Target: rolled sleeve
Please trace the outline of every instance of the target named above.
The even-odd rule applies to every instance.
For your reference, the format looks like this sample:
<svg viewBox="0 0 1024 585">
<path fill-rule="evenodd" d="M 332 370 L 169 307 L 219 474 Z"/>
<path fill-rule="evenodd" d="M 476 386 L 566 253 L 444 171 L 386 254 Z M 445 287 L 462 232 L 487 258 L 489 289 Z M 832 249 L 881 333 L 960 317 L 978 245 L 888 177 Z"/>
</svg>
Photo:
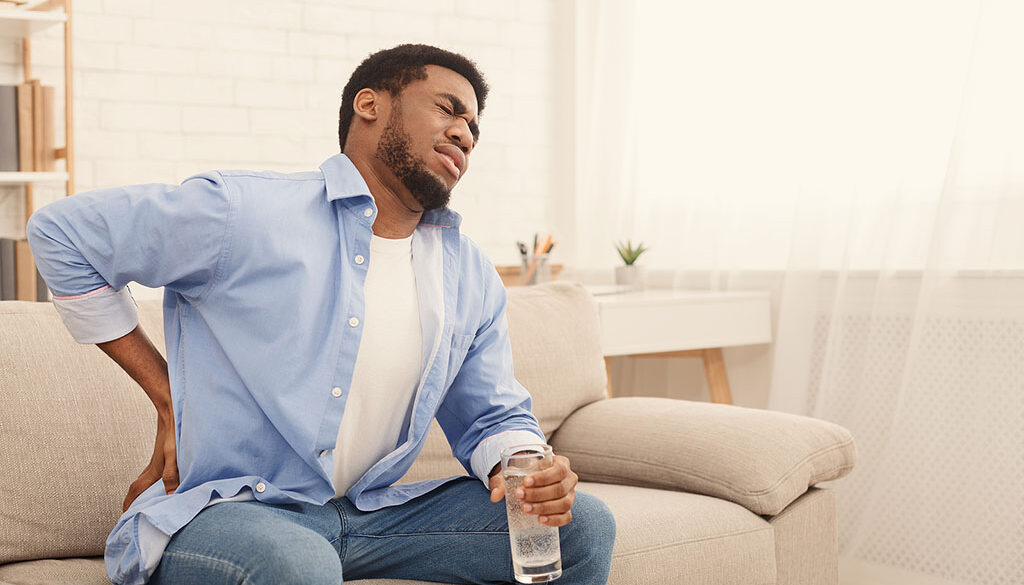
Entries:
<svg viewBox="0 0 1024 585">
<path fill-rule="evenodd" d="M 108 285 L 94 291 L 81 295 L 66 297 L 54 297 L 53 303 L 64 324 L 78 343 L 85 344 L 102 343 L 120 338 L 134 330 L 138 324 L 137 306 L 127 286 L 117 291 Z"/>
<path fill-rule="evenodd" d="M 55 306 L 75 339 L 81 343 L 103 343 L 127 334 L 138 325 L 137 308 L 127 288 L 129 281 L 153 288 L 165 287 L 196 303 L 200 302 L 215 283 L 220 264 L 227 255 L 230 221 L 236 199 L 218 172 L 193 176 L 180 185 L 148 184 L 93 190 L 58 200 L 35 212 L 28 222 L 26 231 L 39 272 L 53 293 Z"/>
<path fill-rule="evenodd" d="M 471 464 L 473 472 L 485 485 L 489 487 L 489 475 L 496 465 L 500 463 L 501 452 L 510 447 L 529 444 L 546 443 L 545 438 L 531 431 L 519 430 L 512 430 L 499 433 L 491 436 L 481 442 L 474 451 L 471 458 Z"/>
</svg>

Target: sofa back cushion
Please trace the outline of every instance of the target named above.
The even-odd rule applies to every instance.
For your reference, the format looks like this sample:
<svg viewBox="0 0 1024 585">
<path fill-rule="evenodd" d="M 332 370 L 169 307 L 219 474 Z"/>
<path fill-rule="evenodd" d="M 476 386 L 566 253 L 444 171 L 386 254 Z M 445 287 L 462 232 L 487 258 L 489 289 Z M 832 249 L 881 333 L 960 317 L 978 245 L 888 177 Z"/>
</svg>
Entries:
<svg viewBox="0 0 1024 585">
<path fill-rule="evenodd" d="M 156 413 L 142 390 L 96 346 L 75 343 L 50 303 L 0 302 L 0 401 L 0 563 L 32 559 L 102 555 L 106 536 L 118 518 L 127 488 L 148 462 L 153 449 Z M 570 412 L 604 396 L 605 372 L 601 355 L 597 304 L 580 285 L 553 283 L 545 286 L 510 288 L 508 314 L 517 377 L 534 395 L 534 410 L 549 437 Z M 436 425 L 429 440 L 405 481 L 464 473 Z M 161 301 L 139 301 L 141 324 L 158 349 L 164 351 Z"/>
<path fill-rule="evenodd" d="M 150 460 L 155 436 L 155 410 L 143 391 L 95 345 L 79 345 L 73 340 L 50 303 L 0 302 L 0 471 L 0 563 L 30 559 L 100 555 L 103 551 L 105 538 L 120 515 L 122 502 L 128 487 Z M 139 317 L 158 348 L 163 348 L 159 306 Z"/>
<path fill-rule="evenodd" d="M 533 399 L 533 409 L 546 436 L 550 437 L 571 413 L 583 406 L 606 397 L 606 370 L 601 347 L 600 321 L 597 302 L 579 283 L 553 282 L 544 285 L 508 288 L 509 335 L 511 339 L 516 378 L 529 390 Z"/>
<path fill-rule="evenodd" d="M 553 282 L 544 285 L 509 287 L 507 312 L 515 373 L 519 382 L 531 392 L 534 411 L 546 436 L 550 438 L 567 416 L 579 408 L 606 397 L 606 373 L 600 342 L 600 324 L 597 302 L 579 283 Z M 439 426 L 435 421 L 425 446 L 414 465 L 401 481 L 406 482 L 451 476 L 465 472 L 451 454 L 450 448 Z"/>
</svg>

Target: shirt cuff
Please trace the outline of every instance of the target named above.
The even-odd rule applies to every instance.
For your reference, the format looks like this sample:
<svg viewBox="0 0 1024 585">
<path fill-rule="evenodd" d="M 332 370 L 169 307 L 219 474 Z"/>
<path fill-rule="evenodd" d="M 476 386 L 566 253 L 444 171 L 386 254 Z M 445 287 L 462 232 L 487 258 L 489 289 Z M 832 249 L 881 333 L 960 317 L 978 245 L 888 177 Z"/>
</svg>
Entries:
<svg viewBox="0 0 1024 585">
<path fill-rule="evenodd" d="M 118 291 L 107 286 L 85 294 L 72 297 L 54 297 L 53 303 L 62 320 L 74 339 L 80 344 L 91 344 L 102 343 L 120 338 L 132 331 L 138 324 L 137 306 L 127 286 Z"/>
<path fill-rule="evenodd" d="M 489 475 L 495 466 L 500 463 L 502 451 L 509 447 L 528 444 L 546 444 L 546 439 L 533 432 L 524 430 L 512 430 L 499 433 L 486 438 L 478 444 L 471 457 L 470 464 L 474 473 L 484 484 L 489 490 Z"/>
</svg>

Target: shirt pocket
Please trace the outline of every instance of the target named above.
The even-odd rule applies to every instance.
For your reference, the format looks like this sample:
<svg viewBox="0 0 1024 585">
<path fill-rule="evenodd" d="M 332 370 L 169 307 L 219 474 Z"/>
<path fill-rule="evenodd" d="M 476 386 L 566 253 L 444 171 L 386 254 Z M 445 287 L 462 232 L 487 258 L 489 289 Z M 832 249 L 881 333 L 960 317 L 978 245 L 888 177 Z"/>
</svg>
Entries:
<svg viewBox="0 0 1024 585">
<path fill-rule="evenodd" d="M 475 338 L 475 334 L 453 334 L 449 355 L 447 374 L 445 385 L 446 390 L 451 385 L 461 369 L 467 354 Z"/>
</svg>

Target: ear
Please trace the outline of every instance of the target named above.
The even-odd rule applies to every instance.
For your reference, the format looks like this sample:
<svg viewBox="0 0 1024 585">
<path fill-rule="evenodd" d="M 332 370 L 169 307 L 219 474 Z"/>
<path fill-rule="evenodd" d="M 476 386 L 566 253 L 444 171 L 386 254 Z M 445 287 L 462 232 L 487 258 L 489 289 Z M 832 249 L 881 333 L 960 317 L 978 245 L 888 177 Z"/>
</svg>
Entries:
<svg viewBox="0 0 1024 585">
<path fill-rule="evenodd" d="M 379 96 L 376 91 L 368 88 L 363 88 L 357 93 L 353 101 L 353 105 L 354 115 L 368 122 L 378 120 L 380 104 Z"/>
</svg>

